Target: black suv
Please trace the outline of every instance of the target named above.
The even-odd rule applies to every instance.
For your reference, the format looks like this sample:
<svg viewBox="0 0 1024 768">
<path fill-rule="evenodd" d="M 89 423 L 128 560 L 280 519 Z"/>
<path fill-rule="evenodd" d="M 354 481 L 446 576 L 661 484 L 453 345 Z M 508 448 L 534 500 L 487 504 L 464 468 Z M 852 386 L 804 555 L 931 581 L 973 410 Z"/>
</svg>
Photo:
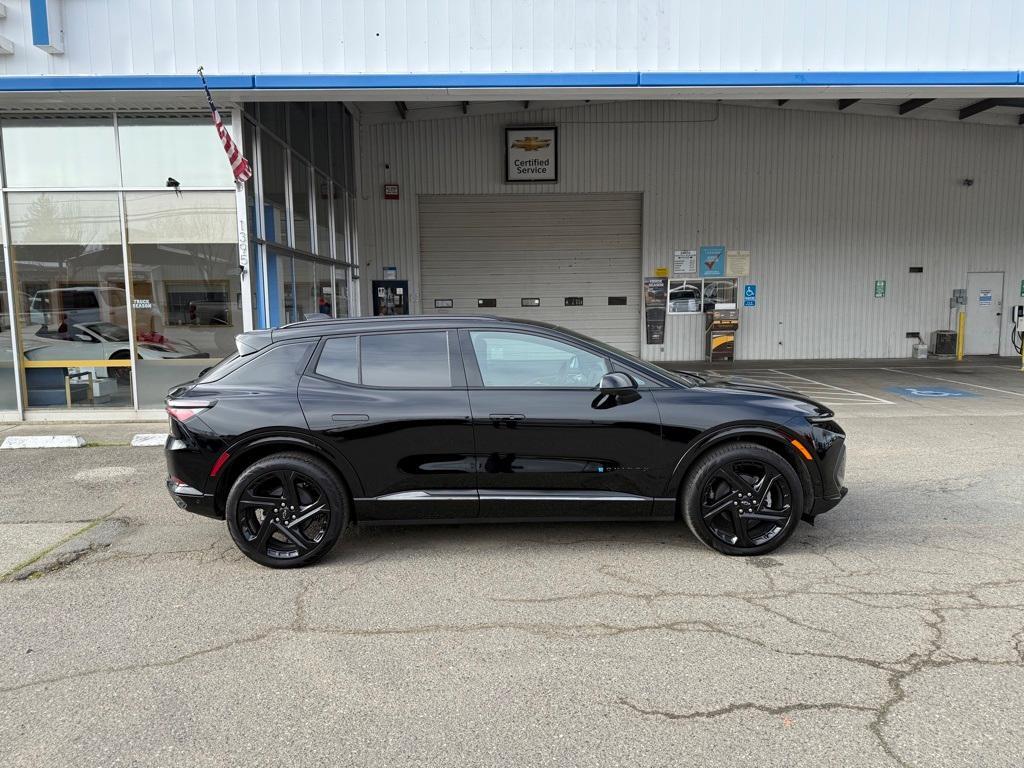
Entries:
<svg viewBox="0 0 1024 768">
<path fill-rule="evenodd" d="M 845 436 L 828 409 L 792 391 L 662 369 L 588 338 L 551 325 L 489 317 L 425 316 L 312 321 L 237 336 L 238 352 L 169 394 L 168 489 L 180 508 L 226 521 L 233 539 L 248 557 L 264 565 L 283 568 L 308 564 L 328 552 L 350 523 L 495 522 L 546 520 L 670 520 L 681 517 L 700 541 L 728 555 L 759 555 L 775 549 L 789 537 L 801 518 L 809 522 L 844 498 Z"/>
</svg>

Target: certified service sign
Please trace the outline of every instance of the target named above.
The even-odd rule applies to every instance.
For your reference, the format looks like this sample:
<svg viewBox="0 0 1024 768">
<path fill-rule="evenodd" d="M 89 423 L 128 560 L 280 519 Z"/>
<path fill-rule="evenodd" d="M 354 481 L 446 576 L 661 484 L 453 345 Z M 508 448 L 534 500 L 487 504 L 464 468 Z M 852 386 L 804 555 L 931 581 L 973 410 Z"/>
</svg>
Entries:
<svg viewBox="0 0 1024 768">
<path fill-rule="evenodd" d="M 506 182 L 557 182 L 557 127 L 516 127 L 505 129 L 506 167 Z"/>
</svg>

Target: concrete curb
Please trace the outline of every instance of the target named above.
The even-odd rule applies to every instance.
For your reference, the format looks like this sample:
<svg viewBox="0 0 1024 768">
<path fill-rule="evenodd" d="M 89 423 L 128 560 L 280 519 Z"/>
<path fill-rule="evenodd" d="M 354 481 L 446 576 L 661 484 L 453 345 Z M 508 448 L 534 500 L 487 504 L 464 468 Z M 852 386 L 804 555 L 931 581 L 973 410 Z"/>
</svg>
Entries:
<svg viewBox="0 0 1024 768">
<path fill-rule="evenodd" d="M 12 435 L 5 438 L 0 446 L 0 450 L 5 449 L 28 449 L 51 448 L 80 448 L 86 445 L 85 439 L 77 435 Z"/>
<path fill-rule="evenodd" d="M 130 443 L 131 447 L 164 447 L 167 437 L 167 433 L 141 433 L 133 436 Z"/>
</svg>

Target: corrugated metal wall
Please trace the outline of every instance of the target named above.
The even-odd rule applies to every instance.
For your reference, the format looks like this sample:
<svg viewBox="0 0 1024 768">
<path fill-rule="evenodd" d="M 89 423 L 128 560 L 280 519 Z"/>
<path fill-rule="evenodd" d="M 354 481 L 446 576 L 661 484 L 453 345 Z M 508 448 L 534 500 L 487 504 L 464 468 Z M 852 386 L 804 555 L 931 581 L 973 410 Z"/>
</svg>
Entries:
<svg viewBox="0 0 1024 768">
<path fill-rule="evenodd" d="M 410 281 L 414 302 L 419 298 L 417 194 L 529 194 L 539 192 L 642 192 L 644 274 L 671 263 L 672 250 L 715 244 L 752 251 L 751 282 L 758 285 L 758 307 L 742 311 L 737 356 L 747 359 L 905 357 L 911 352 L 905 332 L 946 328 L 950 290 L 965 286 L 967 271 L 1005 270 L 1005 304 L 1013 304 L 1024 273 L 1024 136 L 1018 128 L 688 102 L 627 103 L 370 125 L 361 127 L 361 246 L 364 292 L 385 265 L 395 264 Z M 504 184 L 503 126 L 530 123 L 559 125 L 561 181 L 556 184 Z M 699 316 L 669 316 L 664 346 L 644 347 L 644 356 L 656 360 L 697 359 L 703 351 Z M 384 181 L 400 183 L 401 200 L 382 200 Z M 872 287 L 877 279 L 887 280 L 887 297 L 875 300 Z M 910 266 L 924 266 L 923 274 L 909 274 Z M 1001 353 L 1011 353 L 1004 338 Z"/>
<path fill-rule="evenodd" d="M 28 0 L 3 0 L 9 12 L 0 23 L 0 34 L 14 41 L 14 56 L 0 56 L 0 74 L 108 74 L 193 73 L 200 63 L 211 73 L 332 73 L 677 71 L 1016 70 L 1024 58 L 1024 3 L 1007 0 L 213 0 L 63 0 L 65 54 L 54 56 L 32 47 Z"/>
</svg>

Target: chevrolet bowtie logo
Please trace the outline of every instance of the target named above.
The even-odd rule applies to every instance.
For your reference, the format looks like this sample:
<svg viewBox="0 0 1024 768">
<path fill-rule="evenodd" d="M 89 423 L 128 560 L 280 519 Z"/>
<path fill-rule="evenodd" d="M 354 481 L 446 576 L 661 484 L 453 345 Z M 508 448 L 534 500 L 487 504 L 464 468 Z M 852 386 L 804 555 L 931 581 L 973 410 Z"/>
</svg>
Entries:
<svg viewBox="0 0 1024 768">
<path fill-rule="evenodd" d="M 527 136 L 513 141 L 511 145 L 514 148 L 526 151 L 535 151 L 546 148 L 550 145 L 552 140 L 548 138 L 543 138 L 531 136 Z"/>
</svg>

